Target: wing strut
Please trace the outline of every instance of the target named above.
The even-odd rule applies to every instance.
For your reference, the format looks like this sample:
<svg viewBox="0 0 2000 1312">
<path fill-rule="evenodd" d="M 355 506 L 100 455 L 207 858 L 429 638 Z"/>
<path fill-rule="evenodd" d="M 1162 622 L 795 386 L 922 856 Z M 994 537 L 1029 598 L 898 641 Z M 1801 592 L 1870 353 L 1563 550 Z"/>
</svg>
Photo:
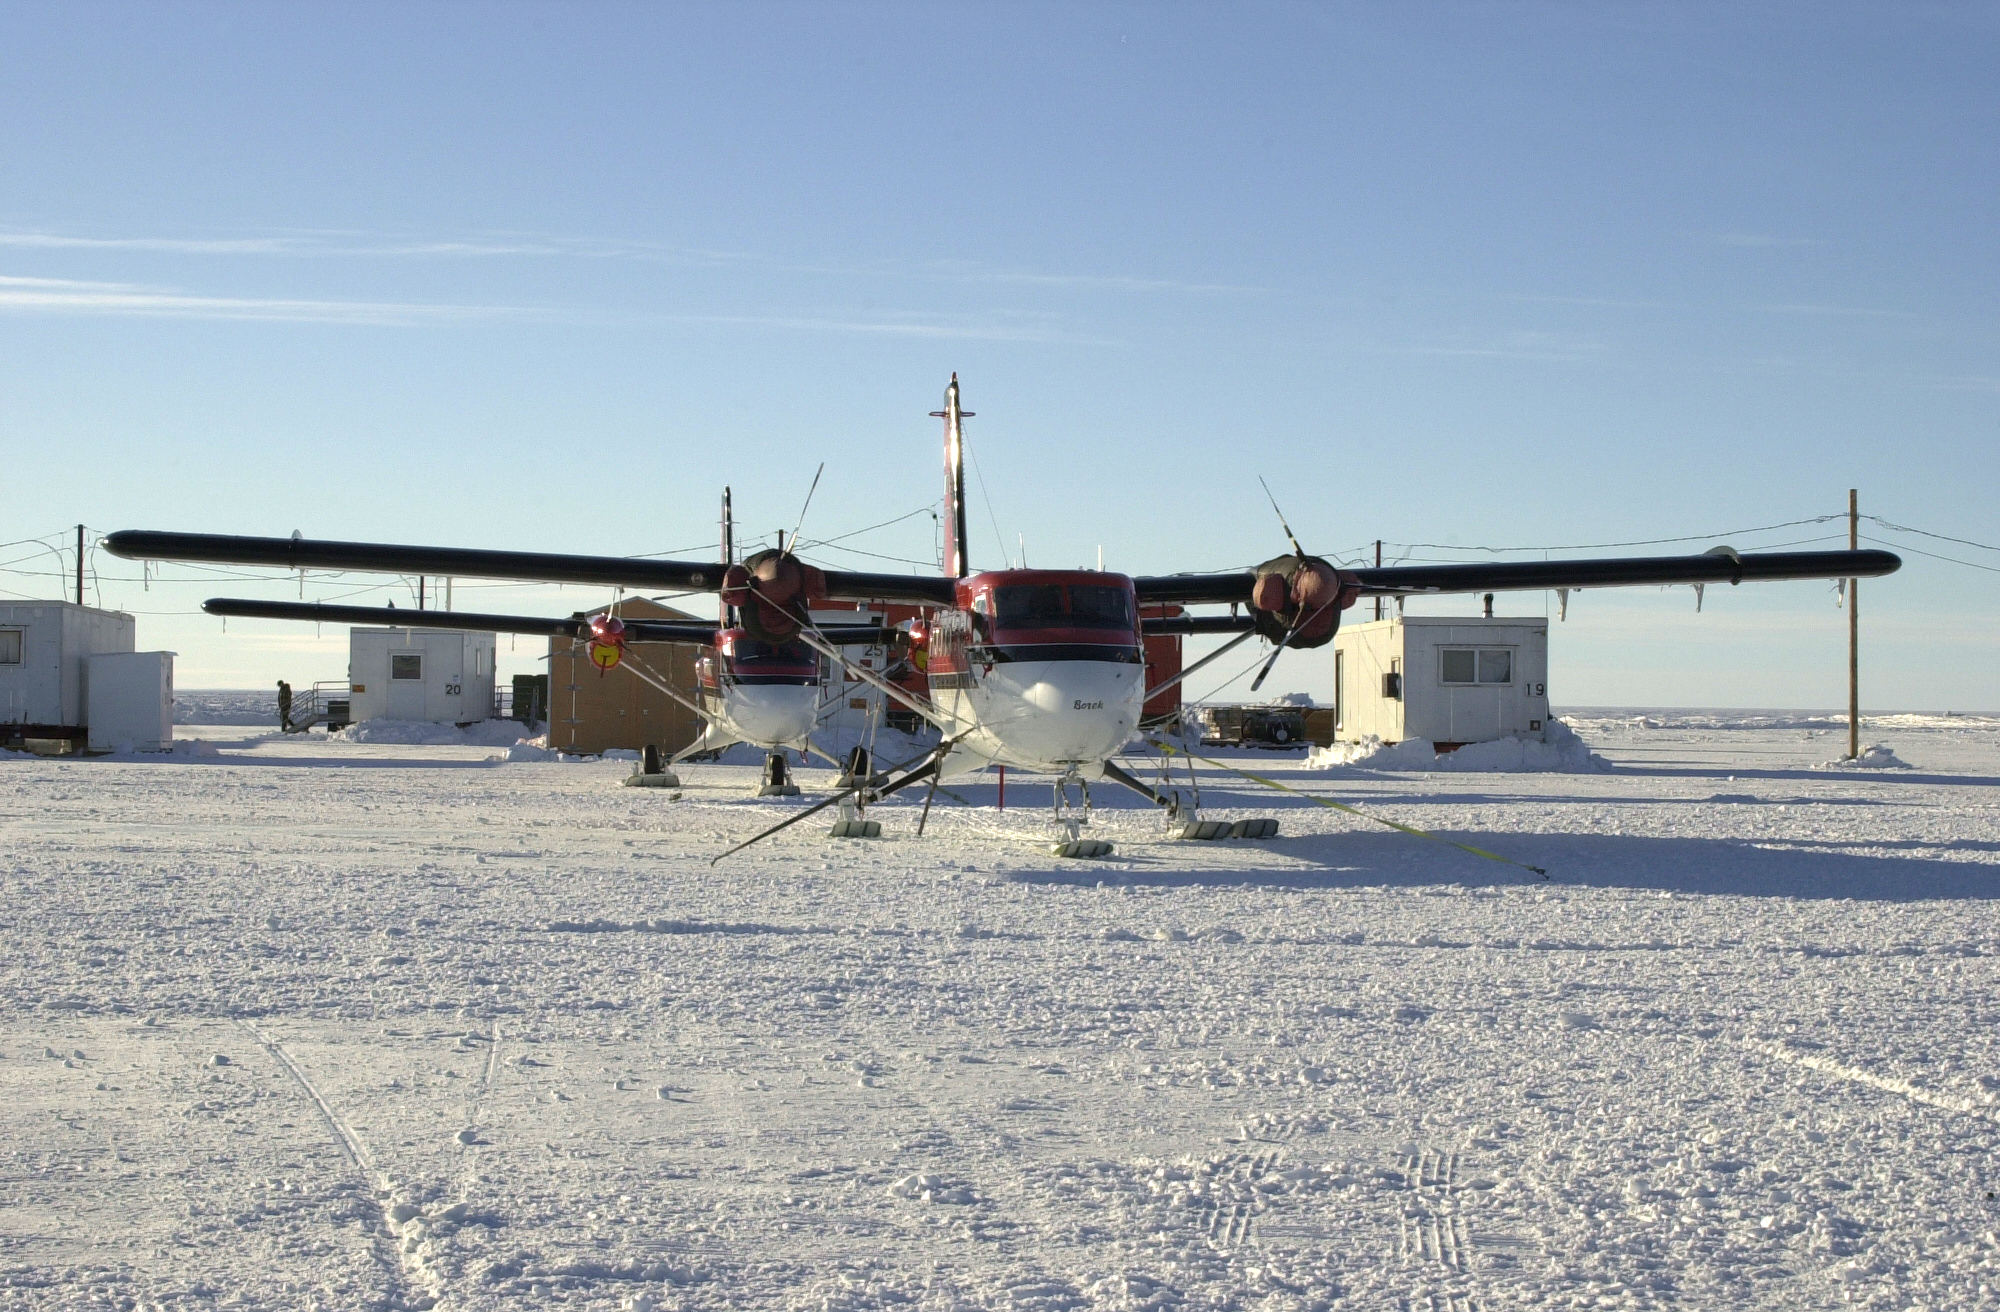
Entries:
<svg viewBox="0 0 2000 1312">
<path fill-rule="evenodd" d="M 711 859 L 711 867 L 723 859 L 850 797 L 866 788 L 866 780 L 832 794 L 817 804 L 802 810 Z M 953 743 L 942 743 L 927 754 L 928 759 L 901 777 L 879 789 L 866 790 L 878 799 L 935 774 L 944 754 Z"/>
<path fill-rule="evenodd" d="M 1160 694 L 1177 686 L 1185 679 L 1255 635 L 1254 630 L 1246 630 L 1233 639 L 1164 682 L 1146 691 L 1142 703 L 1151 701 Z"/>
</svg>

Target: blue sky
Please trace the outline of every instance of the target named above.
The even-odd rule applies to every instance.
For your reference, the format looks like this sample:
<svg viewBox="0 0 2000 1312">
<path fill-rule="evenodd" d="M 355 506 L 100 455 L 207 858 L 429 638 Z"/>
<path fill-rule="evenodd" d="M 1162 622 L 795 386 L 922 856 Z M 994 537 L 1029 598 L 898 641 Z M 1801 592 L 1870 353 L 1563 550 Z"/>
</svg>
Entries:
<svg viewBox="0 0 2000 1312">
<path fill-rule="evenodd" d="M 0 5 L 0 438 L 11 488 L 0 542 L 131 526 L 637 554 L 707 544 L 725 481 L 751 537 L 791 525 L 817 463 L 828 463 L 806 535 L 846 534 L 936 502 L 938 393 L 957 369 L 975 418 L 974 563 L 1025 550 L 1030 562 L 1155 572 L 1246 565 L 1283 545 L 1254 476 L 1268 477 L 1307 546 L 1332 554 L 1371 542 L 1541 548 L 1717 533 L 1837 514 L 1856 485 L 1866 513 L 1932 532 L 2000 545 L 2000 373 L 1993 187 L 2000 144 L 1995 5 L 109 6 Z M 1844 702 L 1844 619 L 1820 583 L 1721 590 L 1586 593 L 1552 639 L 1554 693 L 1569 703 L 1828 706 Z M 1910 554 L 1900 576 L 1863 587 L 1872 707 L 2000 709 L 2000 553 L 1869 526 L 1869 535 L 1988 566 L 1984 571 Z M 202 595 L 298 595 L 298 581 L 199 580 L 183 568 L 144 588 L 132 567 L 98 556 L 98 599 L 142 613 L 141 646 L 177 649 L 183 686 L 243 686 L 341 676 L 341 636 L 191 615 Z M 821 553 L 853 568 L 935 558 L 930 516 L 921 513 Z M 604 600 L 577 589 L 481 588 L 459 605 L 567 611 Z M 53 556 L 15 547 L 0 589 L 49 596 Z M 1288 656 L 1273 684 L 1326 693 L 1331 659 Z M 1824 522 L 1730 537 L 1744 549 L 1840 532 Z M 333 596 L 373 580 L 308 580 L 307 595 Z M 1412 559 L 1467 554 L 1402 544 Z"/>
</svg>

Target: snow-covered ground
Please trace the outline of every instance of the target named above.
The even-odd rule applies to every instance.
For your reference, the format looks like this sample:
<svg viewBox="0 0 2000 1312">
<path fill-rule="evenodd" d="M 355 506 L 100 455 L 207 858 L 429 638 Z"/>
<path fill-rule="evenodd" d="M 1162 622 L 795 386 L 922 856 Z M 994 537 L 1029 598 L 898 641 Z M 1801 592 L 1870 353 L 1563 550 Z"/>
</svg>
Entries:
<svg viewBox="0 0 2000 1312">
<path fill-rule="evenodd" d="M 75 762 L 0 755 L 0 1307 L 1010 1309 L 2000 1306 L 2000 992 L 2000 721 L 1919 717 L 1867 727 L 1909 769 L 1824 771 L 1846 740 L 1832 720 L 1758 726 L 1612 712 L 1572 721 L 1613 773 L 1484 774 L 1305 769 L 1303 756 L 1245 754 L 1246 768 L 1549 870 L 1535 876 L 1205 771 L 1201 791 L 1217 817 L 1279 816 L 1273 842 L 1168 843 L 1150 811 L 1098 792 L 1113 859 L 1063 863 L 1037 847 L 1044 786 L 1011 777 L 1003 813 L 990 780 L 939 794 L 919 840 L 920 788 L 881 807 L 882 841 L 828 841 L 824 815 L 713 866 L 710 857 L 804 802 L 751 800 L 754 765 L 689 766 L 681 794 L 618 786 L 629 763 L 503 763 L 493 747 L 396 745 L 212 728 L 183 730 L 213 750 Z"/>
</svg>

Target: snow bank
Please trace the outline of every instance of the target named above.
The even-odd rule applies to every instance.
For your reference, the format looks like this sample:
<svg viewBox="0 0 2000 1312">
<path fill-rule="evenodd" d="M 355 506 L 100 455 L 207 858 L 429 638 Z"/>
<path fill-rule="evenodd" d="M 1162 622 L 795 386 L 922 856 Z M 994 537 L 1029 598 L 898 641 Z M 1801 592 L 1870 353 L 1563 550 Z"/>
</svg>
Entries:
<svg viewBox="0 0 2000 1312">
<path fill-rule="evenodd" d="M 106 759 L 124 759 L 146 761 L 213 758 L 219 755 L 219 744 L 203 739 L 177 739 L 167 750 L 141 751 L 129 743 L 116 745 L 110 753 L 103 754 Z M 244 742 L 230 742 L 230 747 L 242 747 Z M 254 738 L 247 741 L 253 743 L 261 739 Z M 275 733 L 264 737 L 280 736 Z"/>
<path fill-rule="evenodd" d="M 1819 764 L 1814 768 L 1825 770 L 1865 770 L 1908 769 L 1915 768 L 1899 758 L 1887 744 L 1874 744 L 1865 748 L 1856 759 L 1838 758 Z"/>
<path fill-rule="evenodd" d="M 1571 726 L 1596 731 L 1637 730 L 1743 730 L 1846 731 L 1847 719 L 1843 712 L 1736 710 L 1700 710 L 1591 708 L 1568 713 L 1560 718 Z M 1952 712 L 1937 714 L 1911 712 L 1862 716 L 1864 725 L 1885 729 L 1917 729 L 2000 730 L 2000 716 Z"/>
<path fill-rule="evenodd" d="M 1306 758 L 1307 769 L 1327 769 L 1345 766 L 1402 771 L 1602 773 L 1613 769 L 1608 760 L 1594 753 L 1564 722 L 1549 720 L 1541 739 L 1512 737 L 1467 745 L 1451 752 L 1439 753 L 1428 739 L 1412 739 L 1390 746 L 1372 735 L 1359 743 L 1337 743 L 1329 747 L 1315 747 Z"/>
<path fill-rule="evenodd" d="M 328 736 L 334 740 L 358 743 L 439 746 L 510 746 L 531 736 L 535 730 L 514 720 L 486 720 L 460 728 L 451 724 L 383 719 L 379 718 L 358 723 Z"/>
<path fill-rule="evenodd" d="M 639 761 L 642 753 L 629 749 L 610 749 L 599 755 L 573 755 L 549 747 L 547 734 L 546 729 L 534 738 L 523 737 L 509 744 L 504 755 L 488 758 L 489 761 L 571 764 L 599 760 Z M 488 745 L 473 742 L 469 745 Z"/>
</svg>

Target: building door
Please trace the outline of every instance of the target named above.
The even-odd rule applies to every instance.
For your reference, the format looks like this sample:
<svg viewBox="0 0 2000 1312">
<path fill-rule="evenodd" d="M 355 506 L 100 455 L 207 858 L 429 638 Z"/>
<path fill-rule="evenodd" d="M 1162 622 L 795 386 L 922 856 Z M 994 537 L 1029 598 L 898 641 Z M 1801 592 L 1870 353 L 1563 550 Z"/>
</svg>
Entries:
<svg viewBox="0 0 2000 1312">
<path fill-rule="evenodd" d="M 465 696 L 465 649 L 467 644 L 462 636 L 454 634 L 443 640 L 433 639 L 428 657 L 430 665 L 427 673 L 444 695 L 440 720 L 465 724 L 484 717 L 484 712 L 466 714 L 466 708 L 471 704 Z"/>
<path fill-rule="evenodd" d="M 425 700 L 425 655 L 421 650 L 393 651 L 389 653 L 390 679 L 386 701 L 386 716 L 393 720 L 421 721 L 427 718 Z"/>
</svg>

